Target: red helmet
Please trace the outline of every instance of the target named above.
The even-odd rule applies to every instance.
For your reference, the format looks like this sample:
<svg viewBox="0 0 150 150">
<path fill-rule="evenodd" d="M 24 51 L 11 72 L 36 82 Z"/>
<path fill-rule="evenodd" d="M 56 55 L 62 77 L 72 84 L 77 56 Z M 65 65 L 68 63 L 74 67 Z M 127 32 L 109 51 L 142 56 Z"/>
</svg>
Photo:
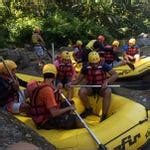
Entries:
<svg viewBox="0 0 150 150">
<path fill-rule="evenodd" d="M 103 43 L 105 41 L 105 37 L 103 35 L 99 35 L 98 38 L 97 38 L 99 42 Z"/>
</svg>

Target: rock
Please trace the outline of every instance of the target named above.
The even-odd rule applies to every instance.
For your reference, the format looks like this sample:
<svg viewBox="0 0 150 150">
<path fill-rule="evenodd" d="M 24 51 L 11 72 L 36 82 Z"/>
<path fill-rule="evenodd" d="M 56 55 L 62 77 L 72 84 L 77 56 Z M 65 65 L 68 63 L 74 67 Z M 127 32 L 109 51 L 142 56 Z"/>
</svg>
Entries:
<svg viewBox="0 0 150 150">
<path fill-rule="evenodd" d="M 39 150 L 56 150 L 55 146 L 54 146 L 48 142 L 42 137 L 38 135 L 38 134 L 21 122 L 17 119 L 11 114 L 1 110 L 0 108 L 0 150 L 6 150 L 7 148 L 7 147 L 11 148 L 12 147 L 8 145 L 10 145 L 14 143 L 18 143 L 19 141 L 23 141 L 29 145 L 31 145 L 28 143 L 31 143 L 35 145 L 41 149 Z M 20 148 L 20 147 L 16 149 L 22 150 Z M 23 146 L 22 148 L 25 146 L 21 145 Z"/>
</svg>

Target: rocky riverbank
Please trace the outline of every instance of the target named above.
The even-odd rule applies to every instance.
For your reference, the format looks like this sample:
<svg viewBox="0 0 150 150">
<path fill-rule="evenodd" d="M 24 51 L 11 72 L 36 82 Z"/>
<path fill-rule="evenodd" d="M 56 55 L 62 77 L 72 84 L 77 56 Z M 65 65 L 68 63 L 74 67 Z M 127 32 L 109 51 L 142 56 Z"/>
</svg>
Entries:
<svg viewBox="0 0 150 150">
<path fill-rule="evenodd" d="M 56 150 L 56 147 L 51 144 L 44 139 L 44 138 L 40 136 L 35 132 L 28 127 L 17 119 L 12 116 L 11 114 L 1 110 L 0 108 L 0 150 L 6 150 L 8 146 L 14 143 L 23 142 L 31 143 L 35 145 L 41 150 Z"/>
</svg>

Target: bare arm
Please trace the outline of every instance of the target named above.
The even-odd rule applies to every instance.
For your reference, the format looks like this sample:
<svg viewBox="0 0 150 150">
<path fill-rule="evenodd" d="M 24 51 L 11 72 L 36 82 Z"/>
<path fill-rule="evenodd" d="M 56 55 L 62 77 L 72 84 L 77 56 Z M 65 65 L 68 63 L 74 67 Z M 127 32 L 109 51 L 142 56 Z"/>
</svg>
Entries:
<svg viewBox="0 0 150 150">
<path fill-rule="evenodd" d="M 75 85 L 79 83 L 83 80 L 84 76 L 83 74 L 80 74 L 77 79 L 71 82 L 72 85 Z"/>
<path fill-rule="evenodd" d="M 69 106 L 64 108 L 59 109 L 55 108 L 56 107 L 50 108 L 50 112 L 52 116 L 52 117 L 56 117 L 61 115 L 68 111 L 73 110 L 74 110 L 74 107 L 73 106 Z"/>
<path fill-rule="evenodd" d="M 107 83 L 110 84 L 112 84 L 118 77 L 118 76 L 117 72 L 112 69 L 108 72 L 111 76 L 111 77 L 107 79 Z"/>
<path fill-rule="evenodd" d="M 42 37 L 40 36 L 42 35 L 38 35 L 38 37 L 42 44 L 45 45 L 45 43 Z"/>
</svg>

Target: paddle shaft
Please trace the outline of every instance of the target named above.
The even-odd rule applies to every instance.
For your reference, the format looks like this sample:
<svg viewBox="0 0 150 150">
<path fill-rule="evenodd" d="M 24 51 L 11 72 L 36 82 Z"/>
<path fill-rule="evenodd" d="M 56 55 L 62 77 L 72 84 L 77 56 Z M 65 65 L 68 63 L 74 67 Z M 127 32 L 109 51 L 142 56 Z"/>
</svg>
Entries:
<svg viewBox="0 0 150 150">
<path fill-rule="evenodd" d="M 0 60 L 1 59 L 3 64 L 10 76 L 14 83 L 18 82 L 17 81 L 12 74 L 5 62 L 2 56 L 0 56 Z M 22 93 L 19 87 L 19 92 L 22 96 L 24 99 L 25 101 L 25 97 Z"/>
<path fill-rule="evenodd" d="M 127 88 L 132 88 L 130 89 L 134 88 L 138 88 L 136 89 L 140 88 L 142 91 L 141 86 L 142 88 L 142 84 L 135 84 L 135 85 L 131 83 L 131 84 L 117 85 L 109 85 L 106 87 L 115 88 L 122 88 L 120 87 Z M 83 88 L 91 88 L 89 87 L 94 88 L 102 87 L 102 85 L 71 85 L 71 87 L 78 88 L 78 87 Z M 150 87 L 150 83 L 148 82 L 143 85 L 144 87 L 143 91 L 144 90 L 149 89 Z"/>
<path fill-rule="evenodd" d="M 102 85 L 71 85 L 71 87 L 82 87 L 80 88 L 84 87 L 88 87 L 86 88 L 91 87 L 93 88 L 102 87 Z M 117 88 L 122 86 L 120 85 L 109 85 L 106 87 L 114 87 Z"/>
<path fill-rule="evenodd" d="M 81 122 L 87 130 L 91 136 L 99 146 L 99 150 L 103 150 L 106 149 L 104 145 L 102 144 L 101 143 L 99 140 L 87 125 L 80 115 L 79 115 L 77 111 L 74 110 L 75 113 Z M 67 98 L 65 97 L 63 93 L 61 93 L 62 98 L 66 101 L 69 106 L 71 106 L 71 104 Z"/>
</svg>

